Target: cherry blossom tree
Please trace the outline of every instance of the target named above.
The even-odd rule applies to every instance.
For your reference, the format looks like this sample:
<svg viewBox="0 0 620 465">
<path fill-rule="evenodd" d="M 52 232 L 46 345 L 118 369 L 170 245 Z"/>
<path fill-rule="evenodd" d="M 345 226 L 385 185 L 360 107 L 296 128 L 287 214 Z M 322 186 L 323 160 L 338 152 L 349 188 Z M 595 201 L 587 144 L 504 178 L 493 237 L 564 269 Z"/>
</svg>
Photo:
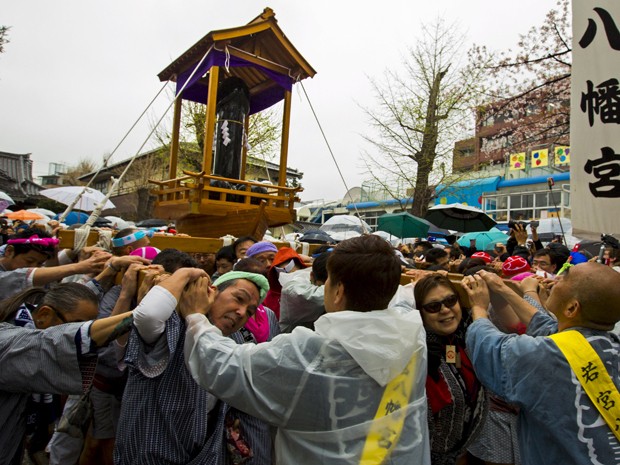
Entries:
<svg viewBox="0 0 620 465">
<path fill-rule="evenodd" d="M 521 36 L 514 50 L 495 52 L 484 46 L 474 46 L 469 53 L 472 65 L 484 70 L 489 86 L 485 105 L 478 107 L 477 122 L 479 127 L 496 125 L 500 129 L 482 140 L 481 149 L 482 154 L 490 154 L 506 147 L 511 147 L 513 151 L 524 150 L 534 145 L 547 144 L 568 144 L 569 140 L 571 55 L 571 21 L 569 0 L 559 0 L 556 7 L 547 13 L 543 24 L 533 27 L 525 34 Z"/>
</svg>

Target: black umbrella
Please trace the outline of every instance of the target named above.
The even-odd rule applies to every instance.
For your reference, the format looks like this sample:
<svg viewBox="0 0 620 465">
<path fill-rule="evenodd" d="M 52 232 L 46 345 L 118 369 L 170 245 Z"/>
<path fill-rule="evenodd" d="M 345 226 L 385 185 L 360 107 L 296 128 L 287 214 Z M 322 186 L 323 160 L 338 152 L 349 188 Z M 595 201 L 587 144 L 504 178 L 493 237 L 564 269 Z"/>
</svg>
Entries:
<svg viewBox="0 0 620 465">
<path fill-rule="evenodd" d="M 454 203 L 446 205 L 436 205 L 430 208 L 427 213 L 425 219 L 437 227 L 464 232 L 488 231 L 497 224 L 494 220 L 481 210 L 476 208 L 460 204 Z"/>
<path fill-rule="evenodd" d="M 93 224 L 93 226 L 109 226 L 111 223 L 111 221 L 104 217 L 98 217 Z"/>
<path fill-rule="evenodd" d="M 161 227 L 169 225 L 167 220 L 159 219 L 146 219 L 136 223 L 136 227 L 144 228 Z"/>
<path fill-rule="evenodd" d="M 318 230 L 312 230 L 306 232 L 299 240 L 302 242 L 317 244 L 322 244 L 331 243 L 335 242 L 333 238 L 328 234 L 324 231 Z"/>
</svg>

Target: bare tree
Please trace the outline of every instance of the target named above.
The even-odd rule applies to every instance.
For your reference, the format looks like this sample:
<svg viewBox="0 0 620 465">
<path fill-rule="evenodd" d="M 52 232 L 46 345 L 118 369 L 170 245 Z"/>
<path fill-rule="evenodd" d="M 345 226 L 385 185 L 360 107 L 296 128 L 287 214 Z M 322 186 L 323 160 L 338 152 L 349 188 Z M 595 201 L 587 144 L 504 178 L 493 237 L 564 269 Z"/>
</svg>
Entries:
<svg viewBox="0 0 620 465">
<path fill-rule="evenodd" d="M 69 166 L 66 171 L 62 176 L 62 185 L 71 185 L 75 186 L 80 185 L 84 185 L 87 184 L 79 180 L 81 176 L 92 172 L 96 170 L 97 166 L 96 167 L 95 162 L 89 159 L 80 159 L 77 164 Z"/>
<path fill-rule="evenodd" d="M 485 105 L 479 108 L 478 121 L 483 125 L 499 124 L 502 128 L 491 137 L 485 138 L 481 148 L 482 153 L 490 153 L 508 145 L 519 151 L 535 144 L 554 143 L 568 144 L 570 108 L 571 42 L 570 0 L 558 0 L 556 8 L 548 12 L 542 25 L 531 28 L 526 34 L 521 36 L 516 49 L 503 52 L 493 52 L 482 46 L 475 46 L 471 51 L 470 56 L 472 65 L 484 70 L 489 80 L 489 91 Z"/>
<path fill-rule="evenodd" d="M 364 108 L 374 132 L 363 137 L 375 149 L 376 154 L 366 153 L 363 158 L 369 174 L 395 198 L 403 199 L 403 192 L 396 192 L 390 187 L 404 182 L 409 186 L 406 190 L 413 194 L 413 206 L 411 210 L 414 215 L 424 216 L 433 194 L 432 184 L 441 182 L 449 170 L 450 156 L 454 142 L 473 126 L 472 110 L 481 100 L 483 88 L 482 70 L 466 64 L 466 55 L 463 50 L 464 38 L 455 26 L 438 19 L 433 25 L 421 27 L 422 37 L 404 59 L 404 74 L 387 69 L 382 82 L 370 79 L 378 102 L 377 108 Z"/>
</svg>

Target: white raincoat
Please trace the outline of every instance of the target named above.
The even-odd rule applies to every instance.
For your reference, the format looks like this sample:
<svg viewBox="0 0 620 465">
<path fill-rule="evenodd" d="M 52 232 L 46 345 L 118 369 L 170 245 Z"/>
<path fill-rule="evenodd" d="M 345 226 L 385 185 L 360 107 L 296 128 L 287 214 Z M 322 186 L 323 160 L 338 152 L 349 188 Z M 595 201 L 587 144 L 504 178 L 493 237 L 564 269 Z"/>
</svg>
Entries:
<svg viewBox="0 0 620 465">
<path fill-rule="evenodd" d="M 385 463 L 395 465 L 430 464 L 425 392 L 426 366 L 425 334 L 418 312 L 403 313 L 396 308 L 365 313 L 349 311 L 326 314 L 317 320 L 314 332 L 300 326 L 291 333 L 278 336 L 273 341 L 257 345 L 238 345 L 226 338 L 202 315 L 192 315 L 187 318 L 188 327 L 185 345 L 185 357 L 191 374 L 199 384 L 230 405 L 277 426 L 276 455 L 278 464 L 330 464 L 379 464 L 378 456 L 361 462 L 363 451 L 371 426 L 375 432 L 395 429 L 393 408 L 379 414 L 377 410 L 389 382 L 402 372 L 414 356 L 413 387 L 410 393 L 400 437 Z"/>
</svg>

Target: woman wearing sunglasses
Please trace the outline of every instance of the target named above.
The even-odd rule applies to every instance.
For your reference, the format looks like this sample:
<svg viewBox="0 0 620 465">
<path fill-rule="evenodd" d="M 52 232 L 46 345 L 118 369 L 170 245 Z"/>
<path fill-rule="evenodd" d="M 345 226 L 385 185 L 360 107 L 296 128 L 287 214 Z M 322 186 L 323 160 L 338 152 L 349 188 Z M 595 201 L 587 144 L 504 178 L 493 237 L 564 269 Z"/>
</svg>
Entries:
<svg viewBox="0 0 620 465">
<path fill-rule="evenodd" d="M 426 385 L 428 408 L 429 429 L 431 440 L 431 461 L 433 465 L 454 465 L 480 430 L 487 411 L 487 399 L 484 389 L 478 380 L 465 350 L 465 333 L 471 318 L 468 310 L 462 308 L 458 294 L 453 284 L 444 276 L 433 274 L 423 278 L 415 284 L 414 293 L 416 305 L 420 312 L 427 335 L 428 361 L 428 371 Z"/>
</svg>

